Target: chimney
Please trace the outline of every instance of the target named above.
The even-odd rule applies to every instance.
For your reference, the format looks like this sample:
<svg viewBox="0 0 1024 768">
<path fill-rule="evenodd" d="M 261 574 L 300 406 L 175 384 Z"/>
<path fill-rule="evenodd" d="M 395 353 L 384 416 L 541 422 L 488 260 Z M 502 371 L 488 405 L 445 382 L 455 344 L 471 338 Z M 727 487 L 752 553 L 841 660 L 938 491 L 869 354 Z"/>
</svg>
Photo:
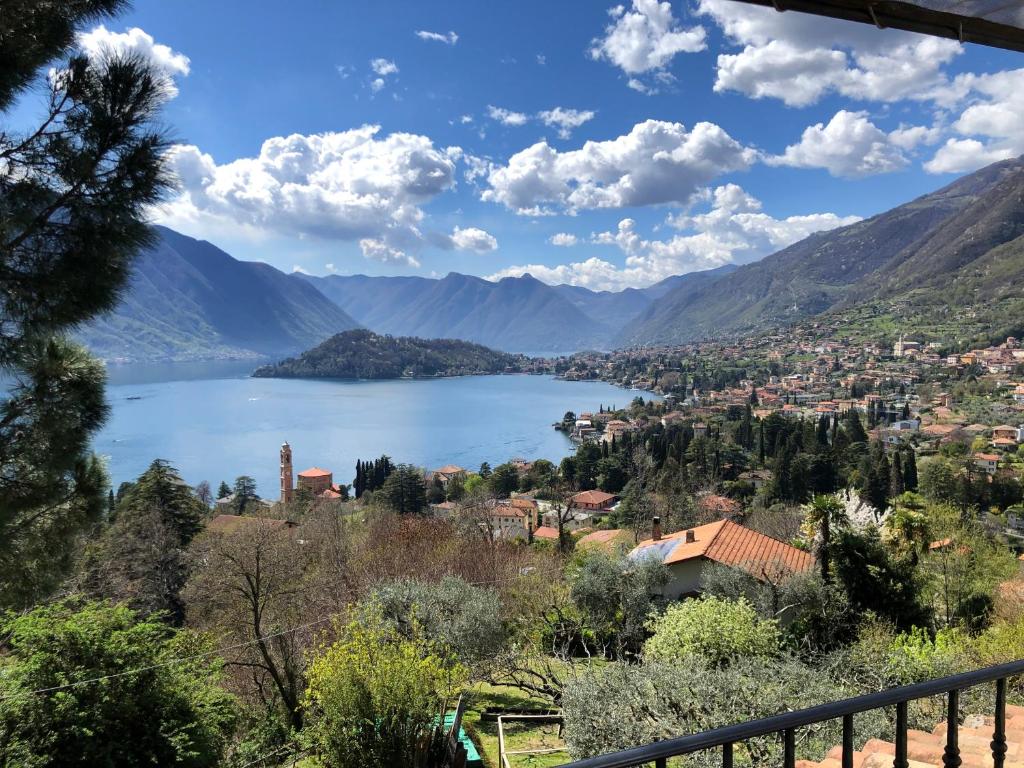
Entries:
<svg viewBox="0 0 1024 768">
<path fill-rule="evenodd" d="M 685 543 L 695 543 L 695 533 L 693 529 L 688 529 L 685 533 Z"/>
<path fill-rule="evenodd" d="M 652 540 L 656 541 L 661 540 L 662 536 L 661 522 L 659 516 L 654 516 L 652 523 Z"/>
</svg>

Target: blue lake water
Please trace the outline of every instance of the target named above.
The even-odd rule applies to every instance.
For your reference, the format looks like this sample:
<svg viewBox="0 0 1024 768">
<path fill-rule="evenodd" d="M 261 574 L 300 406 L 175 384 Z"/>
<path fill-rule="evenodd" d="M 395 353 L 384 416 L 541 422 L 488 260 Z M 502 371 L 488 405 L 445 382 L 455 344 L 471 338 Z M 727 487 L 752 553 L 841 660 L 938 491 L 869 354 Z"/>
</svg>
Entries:
<svg viewBox="0 0 1024 768">
<path fill-rule="evenodd" d="M 244 473 L 256 478 L 261 496 L 278 497 L 278 448 L 286 439 L 292 446 L 296 471 L 317 465 L 334 471 L 336 481 L 351 482 L 355 461 L 387 454 L 394 460 L 431 468 L 453 463 L 475 470 L 484 460 L 496 465 L 514 457 L 558 461 L 572 451 L 570 440 L 550 426 L 567 411 L 597 410 L 600 404 L 625 406 L 637 394 L 600 382 L 567 382 L 544 376 L 488 376 L 409 381 L 325 381 L 248 378 L 253 363 L 214 363 L 111 367 L 108 392 L 112 416 L 94 442 L 95 451 L 106 456 L 114 485 L 138 476 L 154 458 L 168 459 L 191 485 L 207 479 L 214 486 Z"/>
</svg>

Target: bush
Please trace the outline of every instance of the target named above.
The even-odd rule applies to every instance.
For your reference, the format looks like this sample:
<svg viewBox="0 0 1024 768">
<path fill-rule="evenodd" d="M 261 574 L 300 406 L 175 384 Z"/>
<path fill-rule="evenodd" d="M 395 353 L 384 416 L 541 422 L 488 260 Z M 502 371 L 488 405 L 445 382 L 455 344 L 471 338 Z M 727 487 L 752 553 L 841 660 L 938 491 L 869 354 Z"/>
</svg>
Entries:
<svg viewBox="0 0 1024 768">
<path fill-rule="evenodd" d="M 210 653 L 209 641 L 192 633 L 176 632 L 158 621 L 139 621 L 128 607 L 96 603 L 77 604 L 67 601 L 1 620 L 0 629 L 7 649 L 0 670 L 0 764 L 30 768 L 105 766 L 111 768 L 146 765 L 200 767 L 219 765 L 222 752 L 235 724 L 236 711 L 232 697 L 217 686 L 221 663 L 208 654 L 199 660 L 182 663 L 172 660 Z M 102 677 L 108 679 L 42 694 L 33 691 Z"/>
<path fill-rule="evenodd" d="M 308 670 L 307 706 L 312 712 L 312 724 L 304 730 L 308 745 L 317 753 L 325 768 L 376 768 L 380 766 L 412 768 L 429 747 L 428 737 L 446 699 L 463 681 L 463 670 L 426 641 L 417 627 L 410 628 L 410 636 L 402 635 L 379 616 L 366 615 L 360 620 L 338 628 L 339 640 L 321 650 Z"/>
<path fill-rule="evenodd" d="M 364 610 L 378 613 L 395 629 L 413 639 L 412 632 L 416 629 L 442 646 L 447 654 L 469 667 L 479 667 L 497 655 L 507 636 L 501 615 L 502 605 L 498 594 L 493 590 L 471 585 L 456 577 L 448 577 L 435 584 L 409 579 L 398 581 L 379 587 L 371 595 Z"/>
<path fill-rule="evenodd" d="M 612 664 L 579 676 L 567 683 L 562 700 L 565 741 L 574 759 L 582 758 L 781 713 L 855 695 L 857 691 L 842 686 L 817 669 L 790 658 L 773 659 L 738 659 L 728 667 L 712 668 L 696 662 L 684 665 L 657 662 L 638 665 Z M 820 760 L 824 752 L 841 741 L 841 722 L 832 721 L 801 730 L 796 757 Z M 779 765 L 783 761 L 780 740 L 774 735 L 736 744 L 736 765 Z M 876 710 L 857 717 L 855 725 L 857 737 L 860 741 L 887 733 L 884 713 Z M 720 768 L 721 752 L 713 750 L 693 755 L 686 764 Z"/>
<path fill-rule="evenodd" d="M 712 666 L 723 666 L 738 658 L 758 657 L 763 658 L 780 655 L 781 639 L 777 621 L 759 618 L 753 606 L 745 599 L 733 601 L 709 597 L 677 603 L 669 607 L 665 614 L 651 622 L 652 637 L 644 645 L 645 658 L 657 661 L 675 661 L 694 660 Z"/>
</svg>

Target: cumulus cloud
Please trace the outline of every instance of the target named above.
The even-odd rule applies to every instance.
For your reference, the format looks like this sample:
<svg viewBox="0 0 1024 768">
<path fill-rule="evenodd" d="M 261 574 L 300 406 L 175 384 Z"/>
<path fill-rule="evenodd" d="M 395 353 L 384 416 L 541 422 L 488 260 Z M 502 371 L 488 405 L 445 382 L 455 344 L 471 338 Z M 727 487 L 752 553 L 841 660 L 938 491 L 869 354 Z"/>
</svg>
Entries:
<svg viewBox="0 0 1024 768">
<path fill-rule="evenodd" d="M 207 218 L 232 222 L 240 228 L 283 235 L 359 242 L 365 257 L 391 263 L 419 264 L 411 253 L 423 246 L 424 238 L 420 230 L 424 215 L 421 207 L 454 185 L 457 159 L 462 155 L 458 148 L 439 149 L 425 136 L 399 132 L 380 137 L 380 126 L 369 125 L 347 131 L 271 138 L 264 142 L 257 157 L 245 157 L 221 164 L 194 146 L 178 145 L 169 152 L 169 163 L 181 182 L 181 195 L 164 210 L 163 220 L 195 222 Z"/>
<path fill-rule="evenodd" d="M 818 123 L 805 129 L 800 142 L 787 147 L 783 155 L 765 158 L 768 164 L 807 168 L 823 168 L 836 177 L 856 178 L 894 171 L 906 166 L 907 160 L 900 147 L 887 134 L 872 123 L 865 112 L 851 112 L 840 109 L 827 124 Z M 918 136 L 904 131 L 898 135 L 898 141 L 906 144 Z"/>
<path fill-rule="evenodd" d="M 88 32 L 80 33 L 77 39 L 79 47 L 88 57 L 93 58 L 108 55 L 136 54 L 148 60 L 154 68 L 165 76 L 168 93 L 172 96 L 178 93 L 173 77 L 189 75 L 190 61 L 186 55 L 172 50 L 169 46 L 155 42 L 153 37 L 138 27 L 133 27 L 122 33 L 112 32 L 103 25 L 99 25 Z"/>
<path fill-rule="evenodd" d="M 625 265 L 620 267 L 607 260 L 593 257 L 577 262 L 552 267 L 534 264 L 511 267 L 492 275 L 489 279 L 528 273 L 548 283 L 569 283 L 599 290 L 620 290 L 626 287 L 643 287 L 673 275 L 717 267 L 729 263 L 746 263 L 783 248 L 816 232 L 854 223 L 860 219 L 855 216 L 841 217 L 831 213 L 819 213 L 778 219 L 764 213 L 760 202 L 734 183 L 701 192 L 698 199 L 709 208 L 702 213 L 688 213 L 671 217 L 668 224 L 685 232 L 664 240 L 646 239 L 637 230 L 636 222 L 628 217 L 620 221 L 616 230 L 597 233 L 590 238 L 593 244 L 615 246 L 625 255 Z"/>
<path fill-rule="evenodd" d="M 791 106 L 806 106 L 833 92 L 855 99 L 889 102 L 906 99 L 945 101 L 951 98 L 950 81 L 942 68 L 962 51 L 958 42 L 893 30 L 880 31 L 871 27 L 805 14 L 781 14 L 769 8 L 724 0 L 700 0 L 699 12 L 713 18 L 732 42 L 743 47 L 740 52 L 720 54 L 717 63 L 716 91 L 736 91 L 754 98 L 777 98 Z"/>
<path fill-rule="evenodd" d="M 384 58 L 375 58 L 370 61 L 370 67 L 376 77 L 370 80 L 370 88 L 375 93 L 381 91 L 387 84 L 387 78 L 399 72 L 399 68 L 394 61 Z"/>
<path fill-rule="evenodd" d="M 511 156 L 505 165 L 492 166 L 486 175 L 489 188 L 482 193 L 482 199 L 502 204 L 520 214 L 535 215 L 550 213 L 559 208 L 571 213 L 583 209 L 612 208 L 686 202 L 696 190 L 724 172 L 747 169 L 756 157 L 756 152 L 742 145 L 714 123 L 700 122 L 688 132 L 683 124 L 649 120 L 638 124 L 627 134 L 608 141 L 588 141 L 579 149 L 562 152 L 541 141 Z"/>
<path fill-rule="evenodd" d="M 529 116 L 524 113 L 509 110 L 491 105 L 488 105 L 487 109 L 489 118 L 504 125 L 518 127 L 526 124 L 529 120 Z"/>
<path fill-rule="evenodd" d="M 576 235 L 569 233 L 561 233 L 561 232 L 553 235 L 548 241 L 553 245 L 561 247 L 571 247 L 575 246 L 580 242 L 578 237 Z"/>
<path fill-rule="evenodd" d="M 580 110 L 555 107 L 555 108 L 539 112 L 537 116 L 545 125 L 557 128 L 559 137 L 563 139 L 568 139 L 574 129 L 593 119 L 596 113 L 590 110 Z"/>
<path fill-rule="evenodd" d="M 453 31 L 446 33 L 441 33 L 424 30 L 417 30 L 414 34 L 422 40 L 440 42 L 449 45 L 455 45 L 459 38 L 457 33 Z"/>
<path fill-rule="evenodd" d="M 970 103 L 953 123 L 951 128 L 963 138 L 950 138 L 923 167 L 931 173 L 964 172 L 973 170 L 990 163 L 1024 154 L 1024 68 L 981 75 L 967 74 L 959 76 L 955 84 L 957 89 L 967 94 Z"/>
<path fill-rule="evenodd" d="M 657 0 L 633 0 L 631 8 L 627 9 L 621 4 L 608 10 L 613 20 L 606 28 L 603 36 L 592 41 L 590 56 L 596 60 L 606 60 L 619 68 L 630 77 L 630 86 L 637 90 L 642 83 L 637 76 L 664 69 L 677 54 L 698 52 L 706 48 L 706 34 L 703 26 L 681 27 L 673 15 L 670 3 Z"/>
<path fill-rule="evenodd" d="M 451 240 L 455 248 L 459 250 L 471 251 L 477 253 L 484 253 L 496 250 L 498 246 L 496 238 L 484 230 L 475 227 L 461 228 L 456 225 L 451 236 Z"/>
</svg>

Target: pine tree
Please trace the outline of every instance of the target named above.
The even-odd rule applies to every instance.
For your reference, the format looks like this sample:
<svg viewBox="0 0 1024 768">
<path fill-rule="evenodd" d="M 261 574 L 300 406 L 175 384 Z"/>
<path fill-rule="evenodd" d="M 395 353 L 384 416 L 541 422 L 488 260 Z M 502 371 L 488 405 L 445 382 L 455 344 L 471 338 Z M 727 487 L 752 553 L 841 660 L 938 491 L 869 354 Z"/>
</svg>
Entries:
<svg viewBox="0 0 1024 768">
<path fill-rule="evenodd" d="M 902 464 L 899 451 L 893 454 L 892 461 L 890 465 L 890 479 L 889 498 L 896 498 L 905 491 L 905 483 L 903 475 Z"/>
<path fill-rule="evenodd" d="M 903 483 L 906 491 L 916 491 L 918 487 L 918 478 L 915 453 L 912 448 L 906 451 L 902 462 L 903 470 Z"/>
<path fill-rule="evenodd" d="M 226 498 L 231 495 L 231 488 L 225 481 L 221 481 L 217 493 L 217 499 L 222 499 Z"/>
<path fill-rule="evenodd" d="M 0 604 L 16 605 L 36 598 L 59 582 L 70 566 L 79 536 L 101 518 L 108 502 L 108 478 L 101 462 L 89 449 L 89 440 L 107 418 L 104 367 L 66 335 L 115 304 L 137 252 L 153 240 L 145 213 L 169 189 L 163 155 L 168 143 L 153 122 L 167 93 L 166 80 L 137 55 L 70 56 L 78 33 L 126 8 L 124 0 L 9 3 L 0 12 L 0 109 L 6 118 L 0 142 L 0 368 L 14 384 L 0 393 Z M 11 114 L 17 104 L 22 116 L 43 112 L 38 127 L 14 128 L 26 121 Z M 41 111 L 32 103 L 33 91 L 48 93 Z"/>
</svg>

